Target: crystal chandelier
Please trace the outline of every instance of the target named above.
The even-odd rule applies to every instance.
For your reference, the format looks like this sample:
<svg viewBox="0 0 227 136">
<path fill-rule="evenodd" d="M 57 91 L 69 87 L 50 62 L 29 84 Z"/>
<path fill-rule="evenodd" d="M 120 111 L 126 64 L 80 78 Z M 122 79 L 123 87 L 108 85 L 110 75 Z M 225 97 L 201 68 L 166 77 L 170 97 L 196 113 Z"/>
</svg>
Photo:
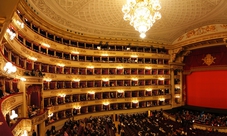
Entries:
<svg viewBox="0 0 227 136">
<path fill-rule="evenodd" d="M 161 6 L 159 0 L 127 0 L 127 3 L 123 6 L 122 11 L 124 14 L 124 20 L 128 21 L 129 19 L 131 25 L 135 28 L 136 31 L 139 31 L 141 39 L 146 37 L 146 33 L 152 26 L 155 22 L 155 21 L 160 19 L 161 17 L 161 16 L 160 12 L 158 12 L 161 8 Z"/>
</svg>

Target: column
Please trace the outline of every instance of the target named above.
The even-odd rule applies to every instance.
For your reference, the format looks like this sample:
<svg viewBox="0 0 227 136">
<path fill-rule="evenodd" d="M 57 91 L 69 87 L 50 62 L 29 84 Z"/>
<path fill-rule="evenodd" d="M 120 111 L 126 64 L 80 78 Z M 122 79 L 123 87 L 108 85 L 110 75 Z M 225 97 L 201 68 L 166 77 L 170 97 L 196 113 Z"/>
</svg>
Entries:
<svg viewBox="0 0 227 136">
<path fill-rule="evenodd" d="M 172 108 L 174 106 L 175 100 L 174 96 L 175 92 L 174 89 L 175 91 L 174 77 L 174 69 L 172 69 L 174 68 L 170 69 L 170 74 L 171 86 L 171 90 L 170 88 L 171 94 L 171 98 L 172 96 L 171 102 Z"/>
<path fill-rule="evenodd" d="M 34 68 L 34 61 L 31 62 L 32 67 L 32 71 Z"/>
<path fill-rule="evenodd" d="M 152 116 L 151 115 L 151 113 L 149 109 L 148 111 L 148 117 Z"/>
<path fill-rule="evenodd" d="M 101 105 L 101 111 L 103 111 L 103 105 Z"/>
<path fill-rule="evenodd" d="M 13 89 L 13 85 L 12 80 L 9 81 L 9 86 L 11 92 Z"/>
<path fill-rule="evenodd" d="M 73 102 L 73 95 L 70 95 L 70 102 Z"/>
<path fill-rule="evenodd" d="M 116 115 L 117 114 L 113 113 L 113 121 L 116 121 Z"/>
<path fill-rule="evenodd" d="M 55 105 L 58 105 L 58 97 L 56 95 L 55 100 L 56 98 L 55 102 Z"/>
<path fill-rule="evenodd" d="M 19 57 L 17 55 L 16 60 L 16 64 L 19 65 Z"/>
<path fill-rule="evenodd" d="M 180 96 L 179 100 L 180 104 L 184 104 L 182 102 L 183 93 L 182 89 L 183 91 L 183 85 L 182 87 L 183 83 L 183 74 L 181 69 L 179 73 L 180 73 Z"/>
<path fill-rule="evenodd" d="M 122 108 L 125 109 L 125 103 L 123 103 Z"/>
<path fill-rule="evenodd" d="M 93 111 L 96 112 L 96 106 L 94 104 L 94 106 L 93 109 L 94 107 Z"/>
<path fill-rule="evenodd" d="M 12 61 L 12 54 L 10 50 L 8 53 L 8 58 L 11 63 Z"/>
<path fill-rule="evenodd" d="M 22 94 L 22 99 L 24 100 L 21 106 L 21 117 L 27 118 L 28 116 L 28 111 L 27 107 L 28 107 L 27 103 L 28 99 L 26 96 L 26 91 L 25 82 L 21 81 L 20 80 L 18 84 L 20 84 L 20 89 L 19 87 L 20 92 L 24 92 Z M 27 98 L 27 102 L 26 100 Z"/>
<path fill-rule="evenodd" d="M 81 108 L 78 108 L 78 114 L 81 114 Z"/>
<path fill-rule="evenodd" d="M 39 135 L 41 136 L 45 136 L 46 129 L 45 124 L 45 122 L 43 122 L 39 124 L 40 128 L 39 131 Z"/>
<path fill-rule="evenodd" d="M 41 99 L 39 100 L 41 101 L 40 104 L 41 102 L 40 107 L 41 112 L 44 111 L 44 102 L 43 89 L 44 88 L 40 87 L 41 88 L 40 93 Z"/>
<path fill-rule="evenodd" d="M 4 77 L 1 81 L 0 85 L 2 85 L 2 87 L 0 87 L 2 89 L 3 93 L 4 94 L 6 90 L 5 89 L 5 79 Z"/>
<path fill-rule="evenodd" d="M 17 113 L 19 118 L 23 117 L 22 114 L 23 108 L 22 110 L 22 105 L 18 106 L 18 113 Z"/>
<path fill-rule="evenodd" d="M 58 111 L 55 115 L 57 121 L 58 119 L 59 121 L 58 115 Z"/>
<path fill-rule="evenodd" d="M 65 102 L 65 97 L 62 97 L 63 101 L 64 104 Z"/>
<path fill-rule="evenodd" d="M 51 101 L 50 103 L 50 98 L 47 98 L 48 100 L 47 106 L 51 106 L 50 105 Z"/>
<path fill-rule="evenodd" d="M 66 111 L 63 111 L 63 118 L 66 118 Z"/>
<path fill-rule="evenodd" d="M 101 91 L 100 95 L 100 99 L 103 99 L 103 93 Z"/>
<path fill-rule="evenodd" d="M 46 54 L 48 54 L 48 47 L 46 50 Z"/>
<path fill-rule="evenodd" d="M 74 116 L 73 113 L 73 109 L 72 107 L 71 112 L 72 118 Z"/>
<path fill-rule="evenodd" d="M 47 83 L 47 88 L 45 89 L 49 90 L 50 88 L 50 84 L 49 86 L 50 82 L 45 81 L 46 85 Z"/>
</svg>

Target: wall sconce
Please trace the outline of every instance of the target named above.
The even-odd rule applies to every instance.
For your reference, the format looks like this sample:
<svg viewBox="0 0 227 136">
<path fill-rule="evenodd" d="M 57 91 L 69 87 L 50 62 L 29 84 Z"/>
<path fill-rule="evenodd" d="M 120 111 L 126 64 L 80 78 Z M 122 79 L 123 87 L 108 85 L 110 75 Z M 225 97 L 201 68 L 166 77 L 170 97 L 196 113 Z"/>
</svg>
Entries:
<svg viewBox="0 0 227 136">
<path fill-rule="evenodd" d="M 132 100 L 132 103 L 137 104 L 138 102 L 138 100 Z"/>
<path fill-rule="evenodd" d="M 44 78 L 43 80 L 47 82 L 51 82 L 53 80 L 49 78 Z"/>
<path fill-rule="evenodd" d="M 51 113 L 47 115 L 49 116 L 47 117 L 51 118 L 53 115 L 53 113 Z"/>
<path fill-rule="evenodd" d="M 159 101 L 165 101 L 165 98 L 159 98 Z"/>
<path fill-rule="evenodd" d="M 81 80 L 79 79 L 73 79 L 74 82 L 79 82 Z"/>
<path fill-rule="evenodd" d="M 88 94 L 95 94 L 95 92 L 93 91 L 89 91 Z"/>
<path fill-rule="evenodd" d="M 118 66 L 117 69 L 123 69 L 123 67 L 122 66 Z"/>
<path fill-rule="evenodd" d="M 123 93 L 125 91 L 123 90 L 117 90 L 118 93 Z"/>
<path fill-rule="evenodd" d="M 110 80 L 107 78 L 103 78 L 102 81 L 107 82 Z"/>
<path fill-rule="evenodd" d="M 19 20 L 16 21 L 17 25 L 18 25 L 22 28 L 24 28 L 24 23 L 19 21 Z"/>
<path fill-rule="evenodd" d="M 87 66 L 87 68 L 94 69 L 94 66 Z"/>
<path fill-rule="evenodd" d="M 164 81 L 162 80 L 166 79 L 163 77 L 161 77 L 157 79 Z"/>
<path fill-rule="evenodd" d="M 8 28 L 6 31 L 9 35 L 10 36 L 10 40 L 13 40 L 15 38 L 16 34 Z"/>
<path fill-rule="evenodd" d="M 12 120 L 18 117 L 18 114 L 15 113 L 15 110 L 12 110 L 12 115 L 11 113 L 10 119 Z"/>
<path fill-rule="evenodd" d="M 22 81 L 26 81 L 26 78 L 22 77 L 19 79 Z"/>
<path fill-rule="evenodd" d="M 50 48 L 50 45 L 46 43 L 42 43 L 41 45 L 45 47 Z"/>
<path fill-rule="evenodd" d="M 130 80 L 137 81 L 138 81 L 138 78 L 133 78 Z"/>
<path fill-rule="evenodd" d="M 29 59 L 33 61 L 37 61 L 37 58 L 33 57 L 29 57 Z"/>
<path fill-rule="evenodd" d="M 100 50 L 101 50 L 101 46 L 97 46 L 97 49 Z"/>
<path fill-rule="evenodd" d="M 149 67 L 145 67 L 145 69 L 148 69 L 149 70 L 153 68 Z"/>
<path fill-rule="evenodd" d="M 175 98 L 180 98 L 180 95 L 176 95 Z"/>
<path fill-rule="evenodd" d="M 61 63 L 60 63 L 56 64 L 61 67 L 64 67 L 66 65 Z"/>
<path fill-rule="evenodd" d="M 59 94 L 60 97 L 66 97 L 66 94 Z"/>
<path fill-rule="evenodd" d="M 79 54 L 79 52 L 77 51 L 72 51 L 72 54 Z"/>
<path fill-rule="evenodd" d="M 8 74 L 16 72 L 17 68 L 14 66 L 13 66 L 11 62 L 7 62 L 4 67 L 3 70 Z"/>
<path fill-rule="evenodd" d="M 108 56 L 108 54 L 101 54 L 101 56 Z"/>
<path fill-rule="evenodd" d="M 81 106 L 78 105 L 73 108 L 77 109 L 81 109 Z"/>
<path fill-rule="evenodd" d="M 152 91 L 152 89 L 151 88 L 147 88 L 146 91 Z"/>
<path fill-rule="evenodd" d="M 111 103 L 108 102 L 103 102 L 103 105 L 107 106 Z"/>
<path fill-rule="evenodd" d="M 139 56 L 135 55 L 131 55 L 132 58 L 137 58 Z"/>
</svg>

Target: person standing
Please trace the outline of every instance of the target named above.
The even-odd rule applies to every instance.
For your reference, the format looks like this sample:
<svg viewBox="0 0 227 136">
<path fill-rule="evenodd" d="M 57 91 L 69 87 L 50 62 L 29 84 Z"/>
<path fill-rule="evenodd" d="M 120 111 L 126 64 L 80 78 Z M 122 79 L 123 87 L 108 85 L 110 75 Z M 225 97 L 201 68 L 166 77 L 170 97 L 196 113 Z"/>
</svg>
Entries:
<svg viewBox="0 0 227 136">
<path fill-rule="evenodd" d="M 37 135 L 34 129 L 32 135 L 33 136 L 37 136 Z"/>
</svg>

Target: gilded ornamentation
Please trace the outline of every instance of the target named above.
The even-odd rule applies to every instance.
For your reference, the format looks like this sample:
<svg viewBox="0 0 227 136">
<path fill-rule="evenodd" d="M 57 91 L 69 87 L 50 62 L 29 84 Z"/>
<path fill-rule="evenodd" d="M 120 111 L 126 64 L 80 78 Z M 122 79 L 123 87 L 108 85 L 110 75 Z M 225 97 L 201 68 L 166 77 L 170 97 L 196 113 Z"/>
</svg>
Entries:
<svg viewBox="0 0 227 136">
<path fill-rule="evenodd" d="M 17 100 L 13 97 L 11 98 L 10 98 L 4 101 L 2 105 L 2 112 L 4 115 L 9 111 L 11 107 L 16 101 Z"/>
<path fill-rule="evenodd" d="M 221 24 L 220 26 L 225 29 L 227 29 L 227 24 Z"/>
<path fill-rule="evenodd" d="M 215 31 L 216 30 L 216 26 L 214 25 L 209 25 L 207 26 L 201 27 L 190 31 L 186 34 L 187 38 L 190 38 L 194 36 L 201 35 L 206 33 Z"/>
<path fill-rule="evenodd" d="M 202 64 L 207 64 L 209 66 L 213 63 L 215 63 L 214 60 L 217 59 L 210 54 L 207 54 L 205 58 L 201 59 L 205 62 Z"/>
</svg>

